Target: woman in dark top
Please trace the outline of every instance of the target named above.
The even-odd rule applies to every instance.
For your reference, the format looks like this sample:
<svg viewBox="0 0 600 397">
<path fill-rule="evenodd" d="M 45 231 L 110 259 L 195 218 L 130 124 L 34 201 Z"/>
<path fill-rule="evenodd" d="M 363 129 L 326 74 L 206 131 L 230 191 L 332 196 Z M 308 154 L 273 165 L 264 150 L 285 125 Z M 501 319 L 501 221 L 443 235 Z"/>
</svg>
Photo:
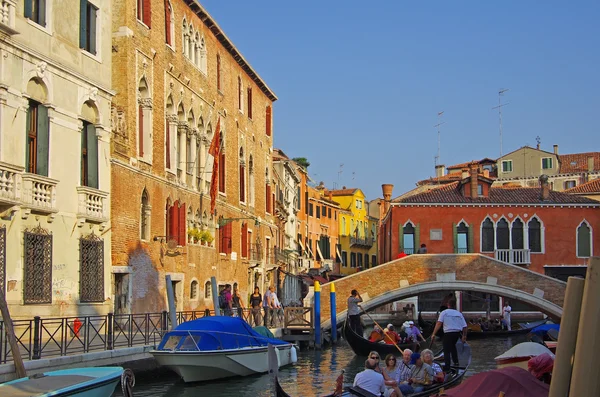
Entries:
<svg viewBox="0 0 600 397">
<path fill-rule="evenodd" d="M 253 326 L 259 326 L 261 319 L 261 314 L 262 296 L 259 291 L 259 287 L 255 287 L 254 292 L 250 297 L 251 314 L 254 322 Z"/>
<path fill-rule="evenodd" d="M 243 318 L 243 306 L 241 298 L 239 291 L 236 286 L 233 292 L 232 297 L 232 307 L 236 309 L 237 309 L 237 316 L 241 318 Z"/>
</svg>

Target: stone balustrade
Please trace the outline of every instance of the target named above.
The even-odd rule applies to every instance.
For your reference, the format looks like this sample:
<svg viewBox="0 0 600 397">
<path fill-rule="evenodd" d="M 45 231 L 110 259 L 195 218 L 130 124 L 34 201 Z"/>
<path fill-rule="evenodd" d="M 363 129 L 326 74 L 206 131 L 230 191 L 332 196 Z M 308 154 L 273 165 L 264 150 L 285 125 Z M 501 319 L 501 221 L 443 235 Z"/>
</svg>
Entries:
<svg viewBox="0 0 600 397">
<path fill-rule="evenodd" d="M 47 177 L 35 174 L 25 173 L 22 177 L 23 192 L 22 197 L 23 204 L 37 211 L 50 213 L 57 211 L 56 202 L 56 190 L 58 181 Z"/>
<path fill-rule="evenodd" d="M 6 163 L 0 162 L 0 202 L 11 205 L 16 204 L 20 201 L 21 195 L 21 180 L 22 168 L 11 165 Z"/>
<path fill-rule="evenodd" d="M 108 215 L 105 203 L 108 197 L 108 193 L 92 188 L 83 186 L 81 187 L 77 187 L 78 199 L 78 216 L 86 219 L 100 222 L 104 222 L 108 220 Z"/>
<path fill-rule="evenodd" d="M 11 35 L 17 33 L 14 29 L 15 29 L 15 22 L 16 0 L 0 0 L 0 29 L 7 33 Z"/>
</svg>

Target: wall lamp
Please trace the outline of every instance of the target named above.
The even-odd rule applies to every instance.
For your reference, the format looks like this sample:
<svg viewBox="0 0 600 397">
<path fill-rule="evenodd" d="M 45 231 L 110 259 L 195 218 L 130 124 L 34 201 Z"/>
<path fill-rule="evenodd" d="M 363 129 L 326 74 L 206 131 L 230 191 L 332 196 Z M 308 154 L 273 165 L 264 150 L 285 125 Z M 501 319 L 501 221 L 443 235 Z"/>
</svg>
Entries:
<svg viewBox="0 0 600 397">
<path fill-rule="evenodd" d="M 221 218 L 218 220 L 218 224 L 219 228 L 220 228 L 234 221 L 243 220 L 254 220 L 255 222 L 254 224 L 256 228 L 260 227 L 260 222 L 261 220 L 259 216 L 258 218 L 252 217 L 242 217 L 238 218 Z"/>
</svg>

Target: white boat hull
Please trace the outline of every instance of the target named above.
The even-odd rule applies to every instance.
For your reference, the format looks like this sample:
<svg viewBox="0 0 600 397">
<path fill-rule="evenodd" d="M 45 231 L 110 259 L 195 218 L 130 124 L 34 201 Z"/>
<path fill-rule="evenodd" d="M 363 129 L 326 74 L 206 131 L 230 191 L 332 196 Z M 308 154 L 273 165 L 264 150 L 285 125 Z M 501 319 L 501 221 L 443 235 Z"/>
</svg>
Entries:
<svg viewBox="0 0 600 397">
<path fill-rule="evenodd" d="M 245 376 L 269 372 L 268 361 L 268 347 L 262 347 L 209 351 L 162 351 L 154 350 L 150 352 L 161 366 L 166 366 L 180 375 L 185 382 L 195 382 L 212 380 L 237 376 Z M 291 345 L 276 346 L 279 367 L 285 366 L 292 363 Z"/>
</svg>

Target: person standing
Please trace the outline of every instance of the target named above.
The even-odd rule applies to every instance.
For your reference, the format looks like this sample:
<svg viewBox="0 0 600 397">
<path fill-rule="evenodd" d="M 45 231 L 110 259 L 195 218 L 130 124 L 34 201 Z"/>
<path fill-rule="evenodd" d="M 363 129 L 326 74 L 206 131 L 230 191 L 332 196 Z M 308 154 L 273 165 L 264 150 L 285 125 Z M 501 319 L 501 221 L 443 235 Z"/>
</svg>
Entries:
<svg viewBox="0 0 600 397">
<path fill-rule="evenodd" d="M 362 298 L 356 289 L 353 289 L 350 296 L 347 301 L 348 309 L 348 316 L 349 320 L 350 328 L 359 335 L 362 336 L 363 334 L 362 326 L 360 322 L 360 309 L 357 303 L 363 302 Z"/>
<path fill-rule="evenodd" d="M 272 294 L 270 288 L 265 292 L 263 299 L 264 321 L 264 326 L 268 328 L 271 326 L 272 320 Z"/>
<path fill-rule="evenodd" d="M 236 284 L 234 288 L 232 295 L 232 308 L 236 309 L 235 313 L 239 318 L 243 318 L 243 308 L 244 310 L 242 299 Z"/>
<path fill-rule="evenodd" d="M 274 289 L 274 287 L 270 287 L 271 297 L 271 311 L 272 317 L 271 321 L 273 326 L 283 326 L 279 323 L 283 320 L 283 310 L 280 302 Z"/>
<path fill-rule="evenodd" d="M 260 294 L 260 290 L 257 285 L 254 289 L 254 293 L 250 297 L 250 304 L 252 317 L 254 325 L 252 326 L 259 326 L 260 324 L 261 316 L 260 311 L 261 313 L 262 295 Z"/>
<path fill-rule="evenodd" d="M 512 309 L 510 305 L 508 300 L 506 300 L 503 307 L 503 322 L 506 326 L 509 332 L 510 330 L 511 332 L 511 315 Z"/>
<path fill-rule="evenodd" d="M 444 356 L 444 370 L 446 373 L 450 369 L 451 359 L 455 363 L 453 364 L 459 366 L 458 353 L 456 347 L 456 343 L 461 337 L 462 332 L 462 343 L 466 342 L 467 332 L 467 324 L 462 313 L 456 310 L 456 300 L 450 299 L 448 302 L 448 308 L 442 312 L 440 314 L 432 334 L 430 348 L 435 338 L 436 334 L 443 325 L 444 336 L 442 340 Z"/>
</svg>

